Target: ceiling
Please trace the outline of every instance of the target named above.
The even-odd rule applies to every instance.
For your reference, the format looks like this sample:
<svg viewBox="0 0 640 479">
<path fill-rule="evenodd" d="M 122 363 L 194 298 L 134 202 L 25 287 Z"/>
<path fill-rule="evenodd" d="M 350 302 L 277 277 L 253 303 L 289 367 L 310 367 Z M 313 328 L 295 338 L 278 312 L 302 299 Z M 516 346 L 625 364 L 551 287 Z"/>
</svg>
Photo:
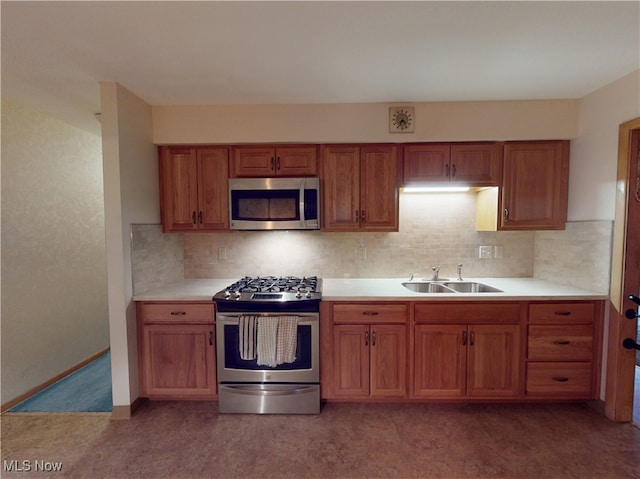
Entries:
<svg viewBox="0 0 640 479">
<path fill-rule="evenodd" d="M 640 68 L 640 1 L 613 2 L 481 2 L 360 2 L 275 2 L 213 1 L 187 2 L 13 2 L 1 0 L 2 96 L 38 109 L 80 128 L 100 133 L 94 114 L 100 111 L 99 81 L 116 81 L 152 105 L 273 104 L 404 102 L 579 98 L 627 74 Z"/>
</svg>

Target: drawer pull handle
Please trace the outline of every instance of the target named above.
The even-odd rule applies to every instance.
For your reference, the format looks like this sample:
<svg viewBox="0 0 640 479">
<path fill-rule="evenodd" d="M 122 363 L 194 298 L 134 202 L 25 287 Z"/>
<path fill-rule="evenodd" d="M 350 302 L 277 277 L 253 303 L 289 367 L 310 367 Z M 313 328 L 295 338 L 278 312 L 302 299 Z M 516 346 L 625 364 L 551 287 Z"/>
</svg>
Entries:
<svg viewBox="0 0 640 479">
<path fill-rule="evenodd" d="M 368 316 L 376 316 L 380 313 L 376 311 L 363 311 L 363 313 L 361 314 Z"/>
<path fill-rule="evenodd" d="M 182 316 L 186 315 L 186 312 L 184 311 L 172 311 L 170 314 L 174 316 Z"/>
<path fill-rule="evenodd" d="M 554 313 L 555 315 L 564 316 L 570 316 L 571 314 L 571 312 L 569 311 L 555 311 Z"/>
<path fill-rule="evenodd" d="M 365 346 L 368 346 L 369 344 L 369 333 L 367 330 L 364 335 L 364 342 Z"/>
<path fill-rule="evenodd" d="M 553 344 L 560 345 L 566 345 L 570 344 L 570 341 L 568 340 L 557 340 L 553 341 Z"/>
<path fill-rule="evenodd" d="M 569 378 L 565 377 L 554 377 L 552 378 L 554 381 L 561 382 L 568 382 L 569 380 Z"/>
</svg>

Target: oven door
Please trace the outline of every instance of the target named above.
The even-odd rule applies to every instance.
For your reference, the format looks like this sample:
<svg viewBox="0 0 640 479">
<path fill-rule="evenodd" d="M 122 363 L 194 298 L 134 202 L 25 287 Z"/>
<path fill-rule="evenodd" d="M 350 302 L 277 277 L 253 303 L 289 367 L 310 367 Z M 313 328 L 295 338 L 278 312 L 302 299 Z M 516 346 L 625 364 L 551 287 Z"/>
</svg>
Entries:
<svg viewBox="0 0 640 479">
<path fill-rule="evenodd" d="M 280 364 L 274 367 L 258 365 L 256 359 L 248 360 L 243 360 L 240 355 L 239 338 L 239 319 L 244 313 L 218 313 L 216 320 L 217 371 L 219 383 L 310 383 L 319 383 L 319 313 L 285 313 L 289 316 L 293 315 L 298 317 L 297 338 L 295 362 Z M 275 318 L 281 314 L 275 313 L 245 313 L 249 315 Z"/>
</svg>

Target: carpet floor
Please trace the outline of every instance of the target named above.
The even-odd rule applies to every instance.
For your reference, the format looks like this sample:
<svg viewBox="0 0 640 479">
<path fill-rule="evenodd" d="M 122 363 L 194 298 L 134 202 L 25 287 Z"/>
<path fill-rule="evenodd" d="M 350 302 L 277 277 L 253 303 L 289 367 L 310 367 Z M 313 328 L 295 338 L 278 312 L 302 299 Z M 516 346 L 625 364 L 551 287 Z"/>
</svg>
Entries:
<svg viewBox="0 0 640 479">
<path fill-rule="evenodd" d="M 295 479 L 423 478 L 427 479 L 627 479 L 640 478 L 640 430 L 631 424 L 615 424 L 584 404 L 326 404 L 318 416 L 254 415 L 219 415 L 216 402 L 148 402 L 129 420 L 113 421 L 105 414 L 6 414 L 2 416 L 2 440 L 3 479 L 28 477 L 138 479 L 150 478 Z M 35 470 L 36 461 L 45 461 L 52 472 L 20 472 L 17 467 L 23 463 Z"/>
<path fill-rule="evenodd" d="M 111 360 L 109 351 L 95 360 L 12 408 L 9 412 L 112 412 Z"/>
</svg>

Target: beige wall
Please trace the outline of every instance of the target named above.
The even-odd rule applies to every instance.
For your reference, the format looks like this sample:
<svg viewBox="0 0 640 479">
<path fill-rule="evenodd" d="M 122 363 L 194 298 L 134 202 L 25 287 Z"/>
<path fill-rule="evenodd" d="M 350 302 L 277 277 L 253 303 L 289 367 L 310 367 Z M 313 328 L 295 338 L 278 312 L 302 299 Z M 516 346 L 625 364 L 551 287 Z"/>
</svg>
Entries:
<svg viewBox="0 0 640 479">
<path fill-rule="evenodd" d="M 150 106 L 116 83 L 104 81 L 101 85 L 102 122 L 106 233 L 108 280 L 109 321 L 112 357 L 113 406 L 127 406 L 138 397 L 138 372 L 135 306 L 131 299 L 133 295 L 130 228 L 132 223 L 147 222 L 159 222 L 159 201 L 157 151 L 151 142 L 152 132 Z"/>
<path fill-rule="evenodd" d="M 499 140 L 516 139 L 571 139 L 577 135 L 578 100 L 550 100 L 544 101 L 459 102 L 415 103 L 415 134 L 390 134 L 388 128 L 388 104 L 262 105 L 172 106 L 153 106 L 154 144 L 284 142 L 382 142 Z"/>
<path fill-rule="evenodd" d="M 2 404 L 6 403 L 109 346 L 105 253 L 101 138 L 2 98 Z"/>
<path fill-rule="evenodd" d="M 568 221 L 601 220 L 613 220 L 615 215 L 615 200 L 618 148 L 618 127 L 622 123 L 640 116 L 640 69 L 618 80 L 595 91 L 580 100 L 578 137 L 571 143 L 571 154 Z"/>
</svg>

